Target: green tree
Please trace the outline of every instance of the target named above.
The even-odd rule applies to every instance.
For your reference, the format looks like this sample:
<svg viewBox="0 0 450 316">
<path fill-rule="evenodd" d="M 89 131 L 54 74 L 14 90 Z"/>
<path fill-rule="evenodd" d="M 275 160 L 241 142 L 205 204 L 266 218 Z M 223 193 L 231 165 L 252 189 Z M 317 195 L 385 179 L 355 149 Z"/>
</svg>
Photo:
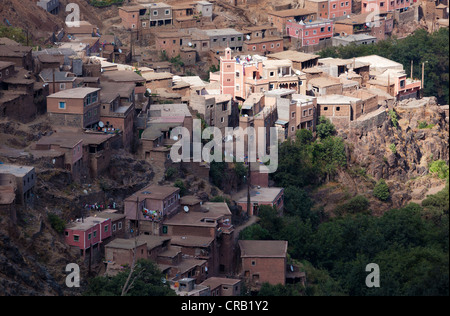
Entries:
<svg viewBox="0 0 450 316">
<path fill-rule="evenodd" d="M 335 134 L 336 132 L 335 126 L 331 123 L 329 119 L 325 118 L 324 116 L 320 116 L 319 119 L 319 123 L 316 128 L 317 130 L 317 136 L 322 139 L 326 138 Z"/>
<path fill-rule="evenodd" d="M 176 293 L 170 289 L 169 284 L 165 281 L 165 277 L 159 270 L 156 264 L 149 260 L 140 259 L 136 263 L 135 269 L 131 277 L 132 286 L 126 295 L 129 296 L 176 296 Z M 102 276 L 95 277 L 89 281 L 87 289 L 83 294 L 86 296 L 120 296 L 130 271 L 129 267 L 123 271 L 112 277 Z"/>
<path fill-rule="evenodd" d="M 380 179 L 376 184 L 373 191 L 373 195 L 377 198 L 382 201 L 386 201 L 389 199 L 390 195 L 389 188 L 384 179 Z"/>
</svg>

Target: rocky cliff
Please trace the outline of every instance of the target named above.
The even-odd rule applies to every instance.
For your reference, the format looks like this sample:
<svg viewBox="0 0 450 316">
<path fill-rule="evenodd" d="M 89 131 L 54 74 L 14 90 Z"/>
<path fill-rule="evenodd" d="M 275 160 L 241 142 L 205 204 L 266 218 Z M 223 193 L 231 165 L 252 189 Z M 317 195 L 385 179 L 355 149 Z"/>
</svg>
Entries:
<svg viewBox="0 0 450 316">
<path fill-rule="evenodd" d="M 382 108 L 375 112 L 352 123 L 349 129 L 339 130 L 338 134 L 343 137 L 347 145 L 348 167 L 345 171 L 339 173 L 337 180 L 340 190 L 327 188 L 329 194 L 335 198 L 329 199 L 329 206 L 348 197 L 358 195 L 364 195 L 371 200 L 371 207 L 377 214 L 393 207 L 401 207 L 410 202 L 420 203 L 428 194 L 432 194 L 444 187 L 444 180 L 429 175 L 429 164 L 436 160 L 444 160 L 448 165 L 449 159 L 449 129 L 448 106 L 439 106 L 434 97 L 417 100 L 413 99 L 395 103 L 392 109 Z M 385 179 L 389 186 L 391 197 L 388 202 L 380 202 L 371 195 L 375 182 L 381 179 Z"/>
</svg>

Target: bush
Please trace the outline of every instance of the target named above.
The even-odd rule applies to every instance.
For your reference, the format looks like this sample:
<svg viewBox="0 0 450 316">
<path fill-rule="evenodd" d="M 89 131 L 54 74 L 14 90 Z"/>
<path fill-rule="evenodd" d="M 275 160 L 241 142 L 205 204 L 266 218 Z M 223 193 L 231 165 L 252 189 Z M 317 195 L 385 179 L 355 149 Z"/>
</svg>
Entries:
<svg viewBox="0 0 450 316">
<path fill-rule="evenodd" d="M 397 153 L 396 146 L 396 145 L 392 143 L 393 144 L 390 144 L 389 148 L 393 154 L 396 154 Z"/>
<path fill-rule="evenodd" d="M 335 127 L 331 122 L 330 120 L 322 116 L 319 119 L 319 123 L 317 126 L 317 136 L 321 139 L 327 138 L 328 137 L 334 135 L 336 131 Z"/>
<path fill-rule="evenodd" d="M 185 185 L 183 181 L 184 180 L 178 179 L 177 179 L 174 184 L 174 186 L 180 189 L 180 196 L 184 196 L 187 192 L 186 186 Z"/>
<path fill-rule="evenodd" d="M 48 215 L 48 219 L 50 223 L 52 228 L 59 233 L 63 233 L 65 229 L 65 222 L 55 214 L 49 213 Z"/>
<path fill-rule="evenodd" d="M 353 214 L 362 213 L 367 211 L 369 206 L 369 202 L 367 198 L 359 195 L 353 198 L 346 203 L 338 206 L 334 211 L 335 215 Z"/>
<path fill-rule="evenodd" d="M 449 175 L 449 167 L 444 160 L 436 160 L 431 163 L 429 169 L 430 173 L 435 174 L 437 174 L 440 179 L 444 179 L 448 177 Z"/>
<path fill-rule="evenodd" d="M 398 118 L 397 113 L 393 110 L 389 110 L 388 114 L 394 127 L 397 128 L 398 122 Z"/>
<path fill-rule="evenodd" d="M 177 172 L 177 169 L 173 167 L 169 167 L 166 171 L 165 176 L 167 179 L 171 179 Z"/>
<path fill-rule="evenodd" d="M 379 200 L 384 201 L 388 200 L 390 196 L 389 188 L 384 179 L 380 179 L 375 186 L 373 192 L 374 197 L 378 198 Z"/>
<path fill-rule="evenodd" d="M 434 127 L 434 124 L 429 124 L 425 121 L 418 121 L 418 128 L 421 129 L 430 129 Z"/>
</svg>

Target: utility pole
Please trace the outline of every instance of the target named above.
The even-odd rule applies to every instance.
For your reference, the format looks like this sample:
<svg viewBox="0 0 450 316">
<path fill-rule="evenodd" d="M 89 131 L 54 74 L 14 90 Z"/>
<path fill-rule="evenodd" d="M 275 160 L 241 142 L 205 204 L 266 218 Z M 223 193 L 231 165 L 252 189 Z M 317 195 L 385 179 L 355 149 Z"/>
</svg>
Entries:
<svg viewBox="0 0 450 316">
<path fill-rule="evenodd" d="M 425 62 L 423 62 L 422 65 L 422 74 L 421 87 L 423 91 L 424 85 L 424 68 Z"/>
<path fill-rule="evenodd" d="M 411 60 L 411 76 L 410 74 L 412 80 L 413 78 L 413 60 Z"/>
<path fill-rule="evenodd" d="M 251 164 L 249 160 L 248 165 L 247 183 L 247 214 L 249 217 L 250 213 L 251 202 L 250 199 L 250 191 L 251 183 L 250 179 L 251 175 Z"/>
</svg>

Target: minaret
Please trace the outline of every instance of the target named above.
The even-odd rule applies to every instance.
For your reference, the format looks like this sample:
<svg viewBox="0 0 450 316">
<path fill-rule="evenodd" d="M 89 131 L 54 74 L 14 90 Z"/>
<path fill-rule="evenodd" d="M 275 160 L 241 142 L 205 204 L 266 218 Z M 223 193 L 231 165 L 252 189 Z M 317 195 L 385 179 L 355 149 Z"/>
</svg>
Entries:
<svg viewBox="0 0 450 316">
<path fill-rule="evenodd" d="M 224 56 L 220 57 L 220 94 L 231 94 L 235 98 L 235 81 L 236 61 L 232 58 L 231 54 L 231 50 L 228 46 L 225 50 Z"/>
</svg>

